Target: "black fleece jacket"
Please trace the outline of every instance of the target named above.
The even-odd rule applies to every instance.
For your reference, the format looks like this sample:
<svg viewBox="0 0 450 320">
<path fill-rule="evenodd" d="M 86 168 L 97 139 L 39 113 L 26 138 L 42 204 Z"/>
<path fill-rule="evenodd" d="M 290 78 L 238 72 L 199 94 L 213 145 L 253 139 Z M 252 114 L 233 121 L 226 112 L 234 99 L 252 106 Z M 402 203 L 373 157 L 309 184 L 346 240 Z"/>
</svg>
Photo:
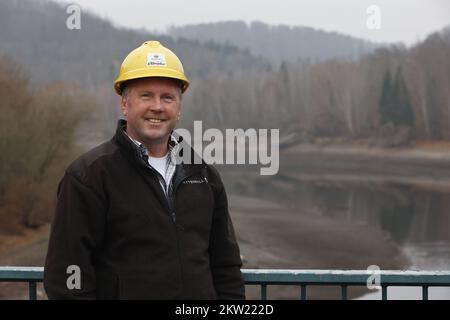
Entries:
<svg viewBox="0 0 450 320">
<path fill-rule="evenodd" d="M 210 164 L 178 164 L 174 175 L 172 192 L 169 197 L 165 196 L 154 171 L 142 160 L 136 147 L 124 132 L 126 121 L 120 120 L 114 137 L 109 141 L 93 149 L 80 157 L 69 166 L 58 187 L 58 199 L 52 226 L 44 274 L 44 285 L 49 299 L 245 299 L 244 283 L 240 269 L 242 265 L 237 242 L 228 209 L 226 191 L 218 173 Z M 80 287 L 73 288 L 77 273 L 68 268 L 73 265 L 80 268 Z"/>
</svg>

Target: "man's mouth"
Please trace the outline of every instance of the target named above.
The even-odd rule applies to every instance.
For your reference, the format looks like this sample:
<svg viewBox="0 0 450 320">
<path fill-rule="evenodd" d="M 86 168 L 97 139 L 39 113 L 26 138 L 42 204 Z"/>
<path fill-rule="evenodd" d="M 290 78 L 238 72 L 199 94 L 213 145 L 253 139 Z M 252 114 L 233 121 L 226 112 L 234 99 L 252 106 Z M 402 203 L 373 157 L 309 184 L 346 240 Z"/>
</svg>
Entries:
<svg viewBox="0 0 450 320">
<path fill-rule="evenodd" d="M 153 123 L 160 123 L 164 121 L 163 119 L 149 118 L 145 118 L 145 120 L 150 122 Z"/>
</svg>

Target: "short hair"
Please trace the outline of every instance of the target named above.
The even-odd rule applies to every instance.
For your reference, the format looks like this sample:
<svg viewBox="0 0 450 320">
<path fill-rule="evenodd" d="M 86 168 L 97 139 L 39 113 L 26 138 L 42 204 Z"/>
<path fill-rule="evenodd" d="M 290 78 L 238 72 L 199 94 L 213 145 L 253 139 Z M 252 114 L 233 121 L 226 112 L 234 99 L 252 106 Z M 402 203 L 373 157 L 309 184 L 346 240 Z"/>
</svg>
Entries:
<svg viewBox="0 0 450 320">
<path fill-rule="evenodd" d="M 126 98 L 127 98 L 129 88 L 128 85 L 128 83 L 129 85 L 131 81 L 127 81 L 121 84 L 121 95 Z"/>
</svg>

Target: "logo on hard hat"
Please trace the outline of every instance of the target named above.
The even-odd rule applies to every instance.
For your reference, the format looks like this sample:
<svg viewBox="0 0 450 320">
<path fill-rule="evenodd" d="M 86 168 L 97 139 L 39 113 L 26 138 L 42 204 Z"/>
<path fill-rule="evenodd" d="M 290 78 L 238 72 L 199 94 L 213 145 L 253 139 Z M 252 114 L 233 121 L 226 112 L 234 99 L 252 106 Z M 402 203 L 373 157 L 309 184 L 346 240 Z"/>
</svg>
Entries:
<svg viewBox="0 0 450 320">
<path fill-rule="evenodd" d="M 165 67 L 166 66 L 166 62 L 164 54 L 158 53 L 153 53 L 149 52 L 147 56 L 147 66 L 161 66 Z"/>
</svg>

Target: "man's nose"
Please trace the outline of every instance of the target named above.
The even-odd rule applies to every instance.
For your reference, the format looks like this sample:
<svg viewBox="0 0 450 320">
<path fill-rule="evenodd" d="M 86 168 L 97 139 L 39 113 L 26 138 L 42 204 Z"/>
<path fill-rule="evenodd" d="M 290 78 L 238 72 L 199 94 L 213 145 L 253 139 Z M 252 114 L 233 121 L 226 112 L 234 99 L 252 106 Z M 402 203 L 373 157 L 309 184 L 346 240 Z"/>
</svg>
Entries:
<svg viewBox="0 0 450 320">
<path fill-rule="evenodd" d="M 152 111 L 156 112 L 160 112 L 164 110 L 163 103 L 162 105 L 161 100 L 160 98 L 157 98 L 153 99 L 149 106 L 149 109 Z"/>
</svg>

